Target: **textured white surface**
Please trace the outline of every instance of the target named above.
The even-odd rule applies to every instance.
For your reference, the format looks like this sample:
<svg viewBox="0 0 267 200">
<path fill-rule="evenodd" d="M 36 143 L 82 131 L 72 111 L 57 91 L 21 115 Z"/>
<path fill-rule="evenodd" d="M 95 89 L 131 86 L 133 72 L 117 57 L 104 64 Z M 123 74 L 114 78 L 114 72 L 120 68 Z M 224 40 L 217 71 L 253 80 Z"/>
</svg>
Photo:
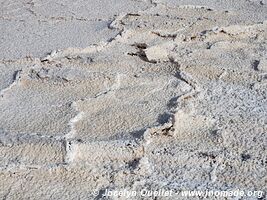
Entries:
<svg viewBox="0 0 267 200">
<path fill-rule="evenodd" d="M 105 190 L 113 191 L 120 190 L 139 191 L 145 188 L 156 190 L 162 189 L 178 191 L 187 190 L 222 190 L 266 191 L 267 119 L 267 24 L 266 20 L 267 8 L 265 1 L 158 0 L 71 1 L 67 0 L 57 1 L 2 1 L 0 18 L 0 199 L 128 199 L 124 197 L 102 197 Z M 193 199 L 179 195 L 170 197 L 160 197 L 157 199 Z M 256 196 L 243 199 L 258 199 Z M 143 199 L 140 197 L 131 197 L 130 199 Z M 226 199 L 237 199 L 232 196 Z"/>
</svg>

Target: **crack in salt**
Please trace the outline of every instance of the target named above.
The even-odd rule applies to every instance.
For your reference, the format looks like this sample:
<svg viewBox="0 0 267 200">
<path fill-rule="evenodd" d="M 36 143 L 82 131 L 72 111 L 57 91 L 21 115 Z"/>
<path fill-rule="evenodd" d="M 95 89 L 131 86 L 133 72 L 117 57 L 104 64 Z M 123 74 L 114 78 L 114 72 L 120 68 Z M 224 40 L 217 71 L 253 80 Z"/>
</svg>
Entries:
<svg viewBox="0 0 267 200">
<path fill-rule="evenodd" d="M 69 133 L 65 135 L 65 140 L 66 156 L 65 161 L 66 163 L 70 163 L 76 157 L 75 152 L 72 145 L 72 141 L 75 136 L 77 133 L 76 129 L 75 128 L 76 123 L 83 119 L 84 115 L 84 112 L 80 111 L 79 110 L 77 104 L 78 101 L 74 101 L 71 105 L 78 113 L 75 117 L 71 119 L 69 123 L 70 129 Z"/>
</svg>

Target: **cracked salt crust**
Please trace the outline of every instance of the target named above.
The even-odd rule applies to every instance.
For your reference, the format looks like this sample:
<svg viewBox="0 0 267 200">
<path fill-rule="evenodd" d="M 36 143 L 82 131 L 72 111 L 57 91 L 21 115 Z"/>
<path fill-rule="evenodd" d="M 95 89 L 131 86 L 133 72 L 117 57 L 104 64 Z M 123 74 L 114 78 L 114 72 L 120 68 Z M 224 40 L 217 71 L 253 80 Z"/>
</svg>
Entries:
<svg viewBox="0 0 267 200">
<path fill-rule="evenodd" d="M 266 94 L 266 41 L 267 37 L 266 6 L 262 1 L 200 1 L 188 0 L 174 1 L 170 0 L 142 1 L 112 1 L 102 2 L 81 1 L 71 2 L 66 0 L 58 2 L 22 1 L 12 2 L 1 2 L 3 9 L 0 18 L 0 23 L 2 34 L 0 70 L 0 148 L 1 152 L 0 165 L 1 176 L 0 199 L 105 199 L 100 193 L 106 189 L 112 191 L 124 189 L 140 191 L 144 188 L 175 190 L 266 190 L 267 171 L 266 162 L 267 101 Z M 158 198 L 161 199 L 185 199 L 180 196 Z M 92 191 L 99 191 L 99 196 L 93 196 Z M 142 199 L 136 196 L 131 199 Z"/>
</svg>

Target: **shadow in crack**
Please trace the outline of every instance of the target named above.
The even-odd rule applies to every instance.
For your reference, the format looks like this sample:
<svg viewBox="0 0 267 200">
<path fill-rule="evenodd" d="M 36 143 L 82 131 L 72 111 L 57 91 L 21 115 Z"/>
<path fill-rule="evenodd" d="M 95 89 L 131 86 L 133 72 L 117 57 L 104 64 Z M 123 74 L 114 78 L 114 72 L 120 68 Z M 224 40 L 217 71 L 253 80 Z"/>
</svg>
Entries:
<svg viewBox="0 0 267 200">
<path fill-rule="evenodd" d="M 131 137 L 133 137 L 135 139 L 143 139 L 145 131 L 148 129 L 146 128 L 142 128 L 142 129 L 131 132 L 130 133 Z"/>
<path fill-rule="evenodd" d="M 167 123 L 170 122 L 170 118 L 171 120 L 173 115 L 170 113 L 165 112 L 165 113 L 162 114 L 158 116 L 157 123 L 158 121 L 159 125 L 162 125 Z"/>
</svg>

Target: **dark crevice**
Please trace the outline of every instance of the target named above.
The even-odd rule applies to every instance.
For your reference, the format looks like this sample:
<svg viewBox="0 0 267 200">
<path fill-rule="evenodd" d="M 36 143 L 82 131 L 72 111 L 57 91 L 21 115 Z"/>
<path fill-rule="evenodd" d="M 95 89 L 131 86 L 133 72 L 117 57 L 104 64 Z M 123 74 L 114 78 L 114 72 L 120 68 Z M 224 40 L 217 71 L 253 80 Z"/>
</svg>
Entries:
<svg viewBox="0 0 267 200">
<path fill-rule="evenodd" d="M 258 65 L 259 67 L 260 61 L 259 60 L 255 60 L 252 62 L 252 66 L 255 71 L 259 71 Z"/>
<path fill-rule="evenodd" d="M 246 161 L 250 159 L 251 157 L 251 155 L 244 153 L 241 154 L 241 159 L 242 161 Z"/>
<path fill-rule="evenodd" d="M 169 122 L 173 115 L 169 113 L 165 112 L 165 113 L 159 115 L 158 118 L 157 122 L 161 125 L 162 125 Z"/>
<path fill-rule="evenodd" d="M 166 34 L 162 34 L 158 32 L 152 31 L 152 34 L 154 34 L 160 37 L 165 38 L 175 39 L 177 36 L 177 34 L 172 34 L 170 33 Z"/>
<path fill-rule="evenodd" d="M 128 167 L 133 170 L 137 168 L 138 168 L 138 167 L 140 163 L 140 158 L 135 158 L 137 159 L 132 160 L 127 163 Z"/>
<path fill-rule="evenodd" d="M 146 130 L 146 128 L 142 128 L 142 129 L 131 132 L 130 133 L 131 136 L 136 139 L 143 139 L 144 133 Z"/>
<path fill-rule="evenodd" d="M 134 53 L 128 53 L 126 54 L 131 56 L 135 56 L 139 57 L 142 60 L 146 62 L 152 63 L 154 64 L 158 63 L 155 61 L 151 61 L 148 59 L 146 54 L 144 50 L 145 49 L 147 48 L 147 44 L 143 43 L 136 43 L 131 46 L 134 46 L 138 51 Z"/>
</svg>

